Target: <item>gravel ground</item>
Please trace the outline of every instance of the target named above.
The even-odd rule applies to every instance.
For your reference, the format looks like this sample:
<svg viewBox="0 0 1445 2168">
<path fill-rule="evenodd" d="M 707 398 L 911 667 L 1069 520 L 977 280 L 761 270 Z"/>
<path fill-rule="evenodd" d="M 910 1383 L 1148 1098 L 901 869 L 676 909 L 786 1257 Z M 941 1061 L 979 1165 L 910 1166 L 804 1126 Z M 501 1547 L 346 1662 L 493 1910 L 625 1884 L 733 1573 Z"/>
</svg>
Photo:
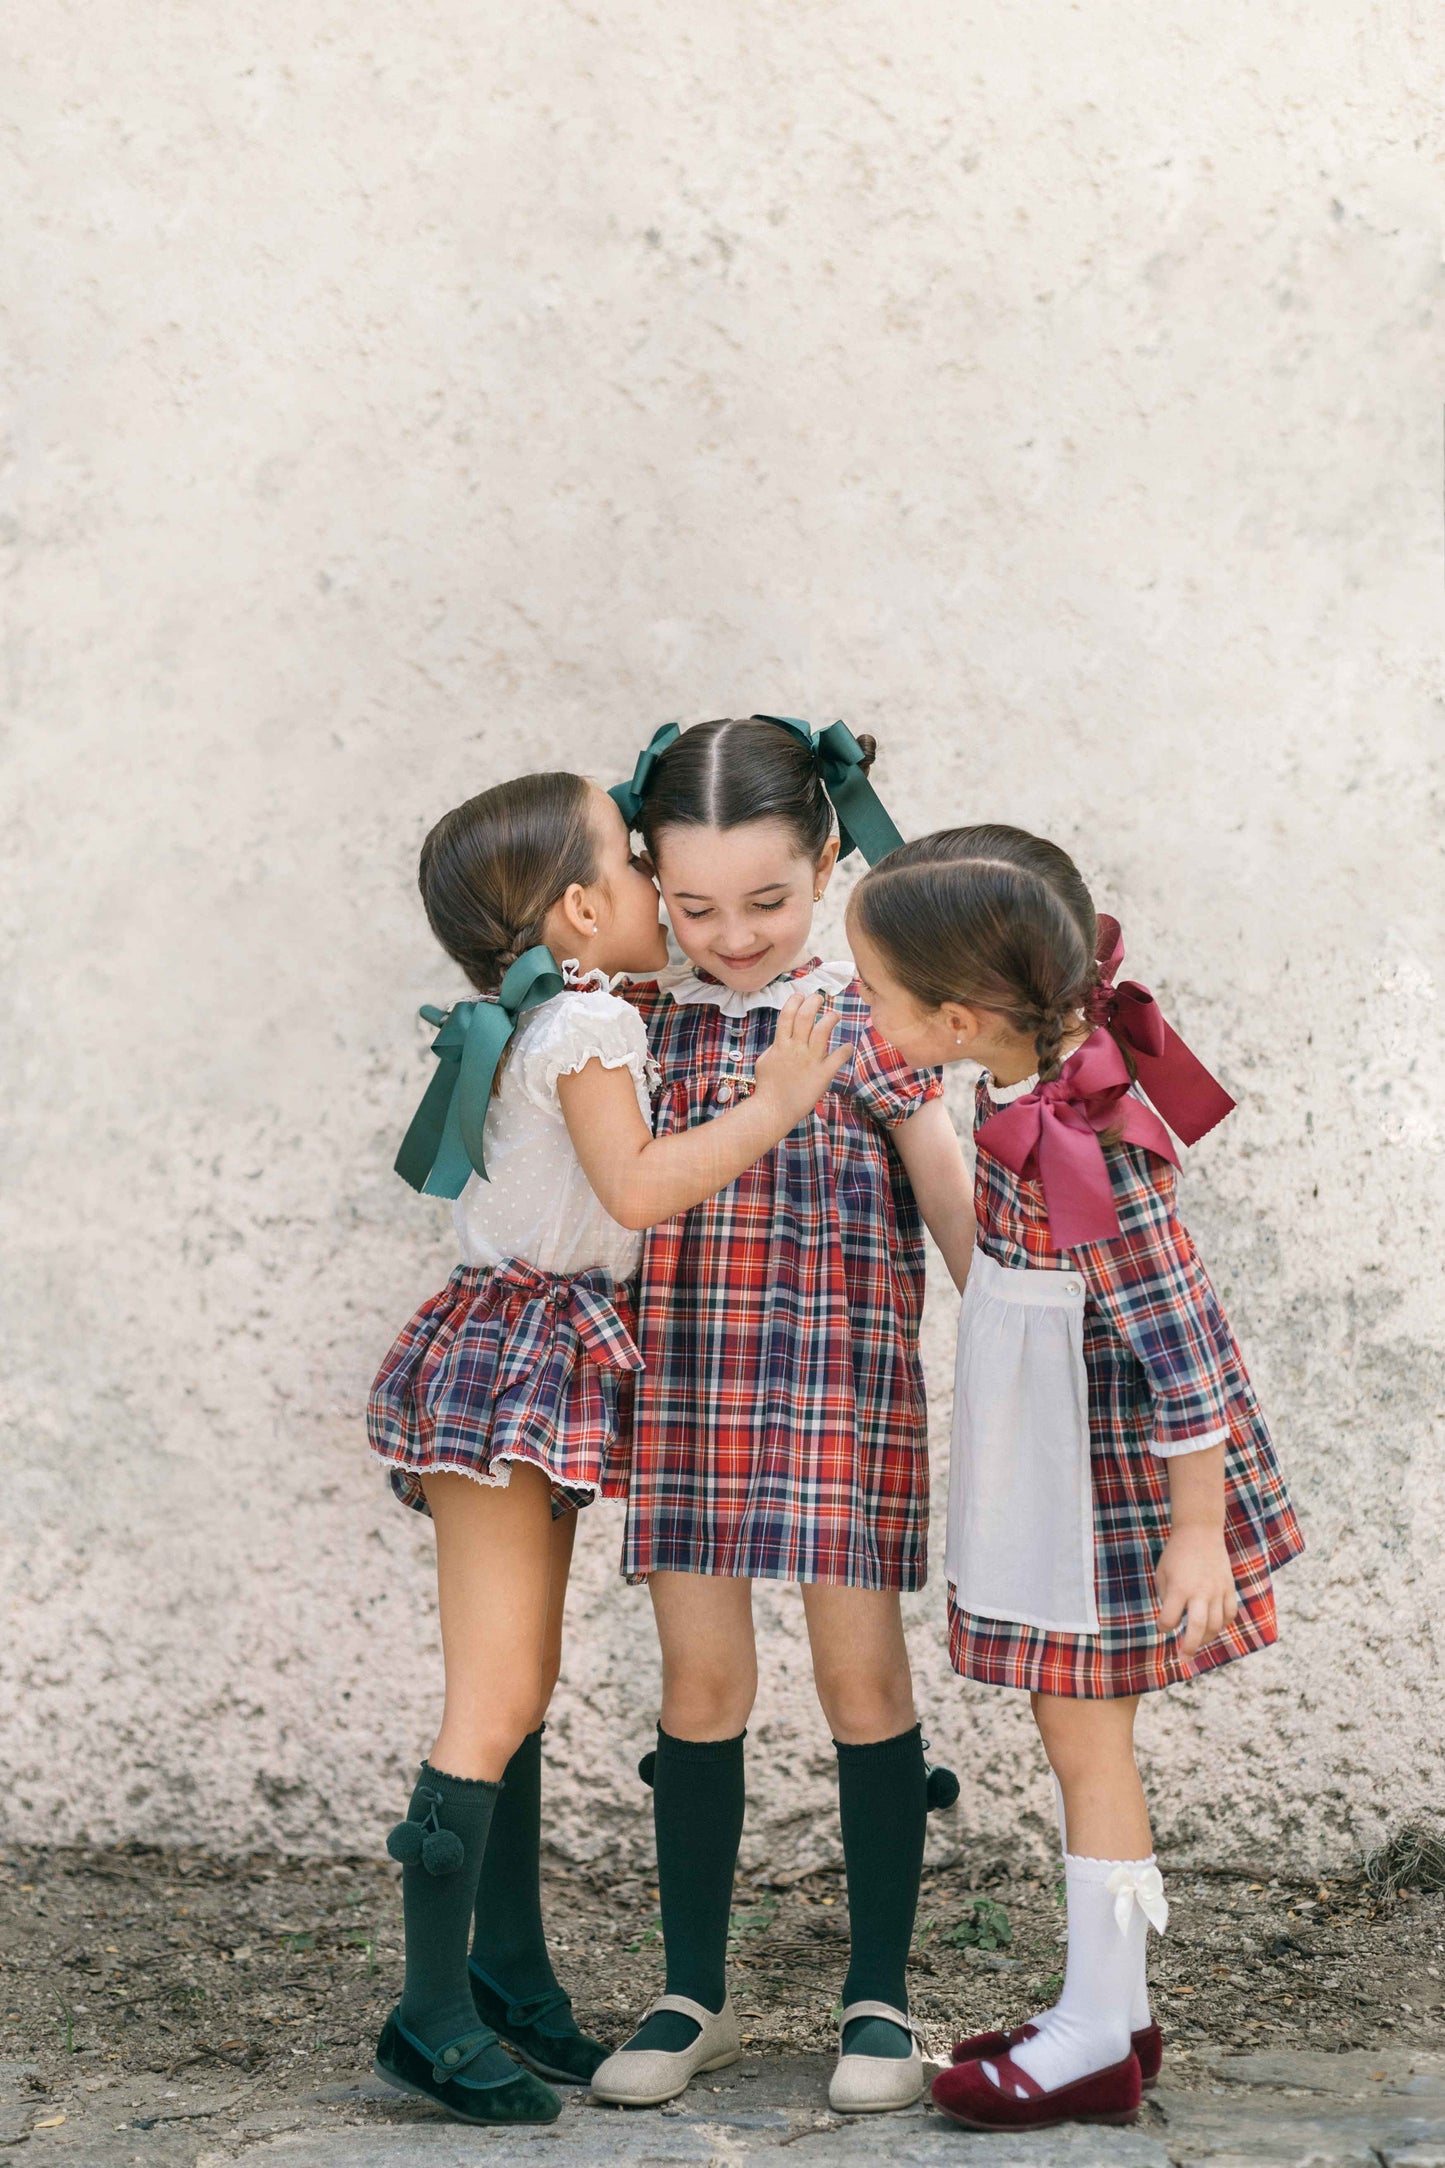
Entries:
<svg viewBox="0 0 1445 2168">
<path fill-rule="evenodd" d="M 238 2112 L 364 2078 L 374 2037 L 400 1986 L 399 1871 L 383 1861 L 230 1861 L 129 1849 L 10 1854 L 0 1873 L 0 2059 L 35 2112 L 62 2095 L 114 2093 L 116 2109 L 163 2117 L 168 2088 L 204 2085 L 217 2101 L 236 2094 Z M 1380 1908 L 1358 1887 L 1181 1873 L 1170 1876 L 1171 1932 L 1152 1946 L 1158 2012 L 1169 2036 L 1168 2083 L 1188 2089 L 1217 2051 L 1437 2049 L 1445 2044 L 1445 1896 L 1405 1895 Z M 1062 1964 L 1063 1910 L 1052 1884 L 1012 1877 L 1001 1866 L 931 1875 L 924 1887 L 911 1993 L 931 2051 L 942 2054 L 956 2032 L 1017 2019 L 1054 1994 Z M 827 2052 L 846 1955 L 846 1901 L 840 1878 L 823 1872 L 791 1887 L 742 1886 L 736 1900 L 732 1989 L 753 2054 Z M 662 1980 L 654 1892 L 643 1883 L 557 1868 L 548 1877 L 557 1962 L 586 2025 L 616 2042 Z"/>
</svg>

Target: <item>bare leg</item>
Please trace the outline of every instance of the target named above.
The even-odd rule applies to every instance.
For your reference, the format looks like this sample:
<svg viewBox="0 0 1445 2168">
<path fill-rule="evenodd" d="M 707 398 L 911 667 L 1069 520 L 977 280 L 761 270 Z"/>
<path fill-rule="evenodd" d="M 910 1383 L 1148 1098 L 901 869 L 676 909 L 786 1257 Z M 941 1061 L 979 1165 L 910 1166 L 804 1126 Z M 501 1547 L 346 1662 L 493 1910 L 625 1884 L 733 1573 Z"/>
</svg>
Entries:
<svg viewBox="0 0 1445 2168">
<path fill-rule="evenodd" d="M 818 1696 L 834 1740 L 856 1746 L 891 1739 L 916 1725 L 911 1676 L 898 1593 L 816 1584 L 803 1586 L 802 1595 Z"/>
<path fill-rule="evenodd" d="M 451 1472 L 422 1477 L 423 1486 L 435 1525 L 440 1616 L 445 1670 L 445 1708 L 430 1758 L 434 1767 L 459 1777 L 497 1782 L 522 1739 L 537 1725 L 548 1694 L 547 1657 L 553 1543 L 549 1485 L 539 1469 L 514 1464 L 507 1486 L 484 1486 Z"/>
<path fill-rule="evenodd" d="M 757 1671 L 750 1581 L 665 1571 L 651 1575 L 649 1586 L 661 1648 L 663 1673 L 662 1728 L 676 1740 L 711 1741 L 734 1737 L 744 1729 L 756 1695 Z"/>
<path fill-rule="evenodd" d="M 1134 1861 L 1148 1856 L 1152 1843 L 1147 1805 L 1134 1757 L 1133 1737 L 1139 1697 L 1116 1699 L 1076 1699 L 1035 1693 L 1031 1703 L 1049 1761 L 1063 1793 L 1067 1852 L 1075 1856 Z"/>
</svg>

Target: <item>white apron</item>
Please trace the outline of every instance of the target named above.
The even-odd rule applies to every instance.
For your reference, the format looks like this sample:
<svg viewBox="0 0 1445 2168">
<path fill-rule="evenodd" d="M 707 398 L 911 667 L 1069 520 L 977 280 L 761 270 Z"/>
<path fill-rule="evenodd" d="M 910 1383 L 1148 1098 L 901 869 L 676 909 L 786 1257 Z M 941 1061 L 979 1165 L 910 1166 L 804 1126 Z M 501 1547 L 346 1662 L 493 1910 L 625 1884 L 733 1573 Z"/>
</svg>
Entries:
<svg viewBox="0 0 1445 2168">
<path fill-rule="evenodd" d="M 1094 1531 L 1086 1373 L 1083 1355 L 1084 1281 L 1075 1271 L 1007 1269 L 975 1249 L 961 1308 L 958 1331 L 945 1572 L 959 1609 L 988 1618 L 1064 1633 L 1096 1634 L 1099 1630 L 1094 1577 Z"/>
</svg>

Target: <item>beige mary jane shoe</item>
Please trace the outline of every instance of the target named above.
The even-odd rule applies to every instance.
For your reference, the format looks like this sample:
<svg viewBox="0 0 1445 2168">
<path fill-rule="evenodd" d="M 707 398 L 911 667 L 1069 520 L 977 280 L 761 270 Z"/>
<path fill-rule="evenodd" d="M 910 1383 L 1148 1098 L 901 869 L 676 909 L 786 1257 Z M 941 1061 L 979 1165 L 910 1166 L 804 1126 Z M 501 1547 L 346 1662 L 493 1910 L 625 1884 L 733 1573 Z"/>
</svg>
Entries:
<svg viewBox="0 0 1445 2168">
<path fill-rule="evenodd" d="M 591 2096 L 604 2103 L 641 2108 L 661 2105 L 681 2094 L 696 2075 L 722 2068 L 738 2060 L 742 2052 L 738 2024 L 729 1997 L 718 2014 L 686 1996 L 665 1993 L 651 2004 L 643 2019 L 657 2011 L 673 2011 L 693 2019 L 701 2027 L 697 2036 L 686 2048 L 676 2051 L 621 2048 L 600 2065 L 591 2080 Z"/>
<path fill-rule="evenodd" d="M 840 2054 L 829 2085 L 829 2105 L 835 2112 L 847 2114 L 879 2113 L 910 2107 L 922 2097 L 925 2084 L 923 2060 L 916 2028 L 905 2013 L 880 2001 L 860 2000 L 843 2008 L 840 2026 Z M 841 2037 L 852 2020 L 870 2016 L 883 2018 L 912 2035 L 912 2053 L 904 2059 L 841 2052 Z"/>
</svg>

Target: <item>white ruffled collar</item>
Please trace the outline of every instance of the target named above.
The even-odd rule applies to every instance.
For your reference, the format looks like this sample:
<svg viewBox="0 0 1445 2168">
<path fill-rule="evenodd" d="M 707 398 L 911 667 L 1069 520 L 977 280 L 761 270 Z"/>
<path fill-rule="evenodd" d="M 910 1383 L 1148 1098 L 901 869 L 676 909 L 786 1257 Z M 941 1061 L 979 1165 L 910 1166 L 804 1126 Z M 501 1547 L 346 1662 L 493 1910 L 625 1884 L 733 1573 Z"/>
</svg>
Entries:
<svg viewBox="0 0 1445 2168">
<path fill-rule="evenodd" d="M 618 986 L 626 981 L 628 974 L 621 973 L 610 976 L 598 967 L 583 973 L 579 958 L 563 959 L 560 968 L 566 990 L 594 990 L 614 992 Z"/>
<path fill-rule="evenodd" d="M 995 1106 L 1004 1106 L 1024 1097 L 1037 1088 L 1039 1081 L 1037 1072 L 1013 1085 L 1005 1087 L 996 1085 L 990 1073 L 984 1069 L 980 1079 L 988 1096 Z"/>
<path fill-rule="evenodd" d="M 852 961 L 821 962 L 816 960 L 811 965 L 778 976 L 763 987 L 749 992 L 732 989 L 688 966 L 670 966 L 657 975 L 657 986 L 680 1005 L 713 1005 L 726 1017 L 741 1018 L 757 1010 L 780 1011 L 795 994 L 821 992 L 830 996 L 840 993 L 856 976 Z"/>
</svg>

